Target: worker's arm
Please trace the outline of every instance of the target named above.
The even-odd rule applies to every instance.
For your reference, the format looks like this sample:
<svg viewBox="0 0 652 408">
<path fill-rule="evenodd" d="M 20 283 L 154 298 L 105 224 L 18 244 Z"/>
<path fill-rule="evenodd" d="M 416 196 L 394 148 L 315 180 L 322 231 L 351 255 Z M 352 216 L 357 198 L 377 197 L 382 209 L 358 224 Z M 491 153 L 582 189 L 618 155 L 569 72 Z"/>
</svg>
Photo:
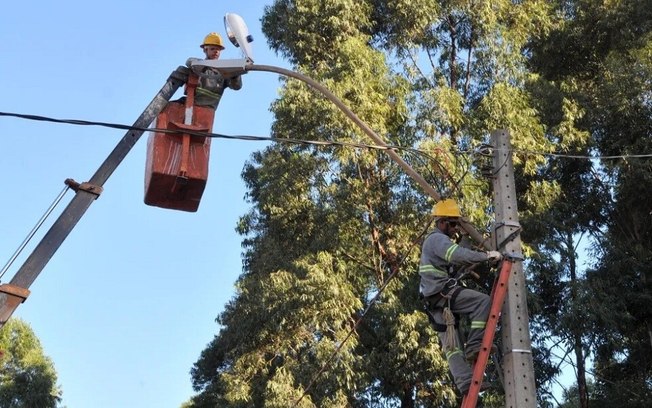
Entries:
<svg viewBox="0 0 652 408">
<path fill-rule="evenodd" d="M 436 255 L 447 263 L 451 263 L 456 265 L 473 263 L 487 261 L 489 257 L 487 253 L 466 248 L 452 241 L 443 234 L 433 234 L 432 239 L 433 240 L 432 249 Z"/>
<path fill-rule="evenodd" d="M 188 58 L 186 62 L 186 66 L 189 68 L 192 68 L 192 63 L 197 61 L 201 61 L 204 59 L 199 58 L 191 57 L 189 58 Z"/>
<path fill-rule="evenodd" d="M 488 254 L 484 252 L 476 251 L 466 248 L 464 248 L 456 244 L 452 243 L 451 247 L 448 250 L 449 261 L 454 264 L 464 264 L 487 261 L 488 259 Z"/>
<path fill-rule="evenodd" d="M 237 75 L 226 80 L 226 87 L 228 87 L 234 90 L 238 90 L 242 88 L 242 80 L 241 75 Z"/>
</svg>

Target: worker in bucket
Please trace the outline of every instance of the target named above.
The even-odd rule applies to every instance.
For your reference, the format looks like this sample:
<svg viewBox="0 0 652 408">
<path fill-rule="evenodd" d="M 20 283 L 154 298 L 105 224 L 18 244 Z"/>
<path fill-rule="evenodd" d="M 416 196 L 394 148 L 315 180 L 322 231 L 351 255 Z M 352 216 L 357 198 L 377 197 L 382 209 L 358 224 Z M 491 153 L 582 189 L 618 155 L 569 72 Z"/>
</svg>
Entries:
<svg viewBox="0 0 652 408">
<path fill-rule="evenodd" d="M 225 78 L 217 69 L 208 67 L 203 67 L 198 70 L 192 67 L 193 61 L 198 61 L 202 58 L 189 58 L 185 64 L 199 76 L 199 82 L 195 96 L 195 105 L 200 106 L 207 106 L 216 109 L 219 103 L 223 93 L 226 88 L 230 88 L 234 90 L 239 90 L 242 86 L 242 80 L 240 75 L 228 78 Z M 225 49 L 222 38 L 218 33 L 212 32 L 207 35 L 200 46 L 204 53 L 207 60 L 215 60 L 220 58 L 221 51 Z M 183 98 L 177 102 L 184 102 Z"/>
<path fill-rule="evenodd" d="M 480 262 L 499 262 L 503 256 L 497 251 L 482 252 L 463 247 L 452 239 L 458 235 L 461 215 L 458 204 L 452 198 L 438 202 L 433 209 L 436 227 L 424 240 L 422 247 L 419 270 L 420 278 L 420 295 L 424 302 L 424 308 L 434 329 L 438 332 L 442 347 L 447 359 L 455 384 L 462 394 L 466 394 L 469 390 L 472 378 L 472 366 L 477 358 L 480 348 L 490 310 L 490 297 L 486 294 L 458 285 L 459 271 L 462 266 Z M 470 329 L 465 347 L 461 343 L 456 331 L 457 322 L 459 315 L 467 315 L 470 320 Z"/>
</svg>

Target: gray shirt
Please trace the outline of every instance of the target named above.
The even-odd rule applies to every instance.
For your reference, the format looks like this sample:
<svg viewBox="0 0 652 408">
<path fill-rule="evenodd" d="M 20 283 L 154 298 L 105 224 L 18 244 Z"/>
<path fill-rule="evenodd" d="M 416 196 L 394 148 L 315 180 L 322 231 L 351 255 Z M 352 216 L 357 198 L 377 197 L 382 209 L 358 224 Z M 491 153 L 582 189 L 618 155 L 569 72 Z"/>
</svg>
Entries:
<svg viewBox="0 0 652 408">
<path fill-rule="evenodd" d="M 420 260 L 419 273 L 421 278 L 420 291 L 423 296 L 430 296 L 441 292 L 449 278 L 453 266 L 485 261 L 489 258 L 486 253 L 465 248 L 455 243 L 445 234 L 440 229 L 436 229 L 427 236 L 422 246 L 421 256 Z"/>
</svg>

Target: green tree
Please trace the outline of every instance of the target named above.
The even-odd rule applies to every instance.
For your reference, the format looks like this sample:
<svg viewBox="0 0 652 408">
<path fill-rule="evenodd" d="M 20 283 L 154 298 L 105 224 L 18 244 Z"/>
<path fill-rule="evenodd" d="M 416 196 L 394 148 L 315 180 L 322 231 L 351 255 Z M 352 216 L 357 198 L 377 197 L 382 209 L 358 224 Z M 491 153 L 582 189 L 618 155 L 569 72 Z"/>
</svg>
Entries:
<svg viewBox="0 0 652 408">
<path fill-rule="evenodd" d="M 192 406 L 259 407 L 283 407 L 301 399 L 299 406 L 364 406 L 437 407 L 459 405 L 434 334 L 419 309 L 417 268 L 419 240 L 428 225 L 431 202 L 383 153 L 367 149 L 276 145 L 254 154 L 243 172 L 252 208 L 237 227 L 244 238 L 244 270 L 238 282 L 238 292 L 217 319 L 221 330 L 203 352 L 191 372 L 196 394 Z M 422 154 L 402 153 L 444 195 L 460 198 L 465 210 L 478 225 L 486 225 L 490 218 L 489 182 L 483 171 L 483 146 L 491 129 L 511 128 L 517 154 L 521 207 L 534 219 L 561 196 L 559 181 L 540 177 L 550 165 L 543 155 L 531 152 L 567 151 L 585 143 L 589 133 L 577 131 L 573 103 L 560 104 L 557 121 L 546 122 L 535 97 L 546 89 L 546 81 L 526 69 L 529 42 L 554 28 L 553 10 L 547 1 L 503 1 L 457 2 L 422 0 L 392 2 L 341 0 L 278 0 L 266 9 L 262 22 L 269 44 L 302 71 L 326 85 L 391 144 L 420 149 Z M 272 106 L 276 119 L 272 128 L 274 136 L 323 141 L 369 142 L 330 102 L 297 81 L 285 81 L 281 96 Z M 390 276 L 395 276 L 348 340 L 344 339 Z"/>
<path fill-rule="evenodd" d="M 559 403 L 559 408 L 575 408 L 582 405 L 579 389 L 576 385 L 571 387 L 563 393 L 564 400 L 560 405 Z M 593 394 L 594 386 L 593 382 L 590 380 L 587 384 L 588 392 L 589 394 Z"/>
<path fill-rule="evenodd" d="M 572 310 L 576 318 L 557 321 L 549 320 L 550 325 L 566 332 L 578 330 L 584 333 L 583 348 L 594 354 L 596 383 L 591 406 L 644 406 L 649 398 L 651 377 L 649 356 L 652 341 L 649 309 L 652 304 L 649 261 L 651 256 L 648 241 L 651 233 L 652 215 L 650 204 L 640 194 L 650 188 L 650 159 L 631 158 L 624 160 L 605 159 L 593 173 L 600 174 L 603 186 L 597 216 L 592 216 L 592 221 L 607 220 L 593 226 L 593 251 L 594 267 L 586 273 L 586 279 L 573 287 L 579 292 L 580 303 Z M 535 47 L 531 64 L 550 82 L 564 85 L 559 87 L 567 97 L 577 102 L 585 113 L 579 124 L 591 134 L 593 152 L 606 156 L 623 156 L 652 152 L 651 67 L 652 4 L 636 0 L 608 2 L 586 0 L 565 2 L 559 6 L 566 19 L 548 37 Z M 589 397 L 578 377 L 580 401 L 584 407 Z"/>
<path fill-rule="evenodd" d="M 645 406 L 652 396 L 652 362 L 648 357 L 652 348 L 652 249 L 648 244 L 652 236 L 652 205 L 640 193 L 652 189 L 652 164 L 650 160 L 630 159 L 606 163 L 605 167 L 613 182 L 613 203 L 610 209 L 608 228 L 594 248 L 599 259 L 589 277 L 589 288 L 596 294 L 594 320 L 599 339 L 596 355 L 596 390 L 605 406 L 626 399 L 632 407 Z M 613 48 L 606 56 L 601 71 L 594 81 L 598 97 L 594 106 L 595 128 L 601 151 L 612 156 L 616 151 L 623 155 L 652 152 L 652 22 L 648 19 L 647 24 L 635 31 L 625 47 Z M 646 9 L 648 17 L 652 16 L 652 5 L 646 3 L 644 10 L 636 8 L 614 11 L 634 16 Z M 619 25 L 613 29 L 625 27 Z"/>
<path fill-rule="evenodd" d="M 15 318 L 9 320 L 0 331 L 0 384 L 0 406 L 8 408 L 47 407 L 57 407 L 61 399 L 61 391 L 57 385 L 57 376 L 52 361 L 44 354 L 38 339 L 27 323 Z"/>
</svg>

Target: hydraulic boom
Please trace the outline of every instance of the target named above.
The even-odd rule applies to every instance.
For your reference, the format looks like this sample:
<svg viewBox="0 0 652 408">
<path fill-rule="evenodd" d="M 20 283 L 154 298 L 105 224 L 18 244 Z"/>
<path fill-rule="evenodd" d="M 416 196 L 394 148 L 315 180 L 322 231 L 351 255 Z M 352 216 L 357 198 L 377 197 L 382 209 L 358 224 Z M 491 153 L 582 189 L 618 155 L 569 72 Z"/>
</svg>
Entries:
<svg viewBox="0 0 652 408">
<path fill-rule="evenodd" d="M 77 183 L 69 179 L 65 181 L 76 193 L 72 200 L 60 215 L 9 283 L 0 285 L 0 330 L 11 316 L 18 305 L 25 301 L 29 294 L 29 288 L 95 199 L 99 197 L 103 189 L 103 185 L 120 164 L 145 131 L 136 129 L 146 129 L 165 107 L 171 97 L 188 79 L 188 68 L 179 66 L 170 76 L 164 85 L 145 109 L 133 125 L 134 129 L 128 131 L 108 156 L 89 181 L 84 183 Z"/>
</svg>

